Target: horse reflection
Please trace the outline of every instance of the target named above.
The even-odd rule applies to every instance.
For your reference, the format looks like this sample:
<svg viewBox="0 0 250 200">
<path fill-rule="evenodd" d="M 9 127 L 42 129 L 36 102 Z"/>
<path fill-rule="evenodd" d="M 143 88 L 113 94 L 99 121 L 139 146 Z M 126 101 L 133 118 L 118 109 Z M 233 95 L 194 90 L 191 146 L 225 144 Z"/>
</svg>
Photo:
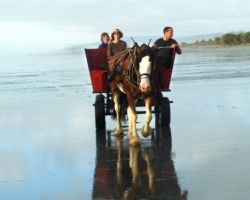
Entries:
<svg viewBox="0 0 250 200">
<path fill-rule="evenodd" d="M 141 174 L 139 167 L 140 167 L 138 163 L 140 148 L 138 147 L 130 147 L 130 152 L 129 165 L 131 169 L 132 175 L 132 183 L 131 187 L 126 189 L 123 193 L 122 199 L 134 199 L 139 196 L 143 198 L 144 197 L 145 198 L 143 194 L 149 193 L 154 194 L 155 192 L 154 179 L 154 175 L 155 173 L 152 164 L 152 157 L 153 159 L 152 151 L 149 149 L 144 149 L 142 152 L 142 156 L 144 160 L 146 163 L 147 168 L 146 173 L 148 177 L 148 186 L 142 188 L 142 182 L 143 182 Z"/>
<path fill-rule="evenodd" d="M 104 166 L 104 158 L 106 158 L 105 166 L 107 167 L 105 170 L 106 174 L 102 177 L 96 177 L 95 181 L 98 180 L 102 180 L 103 188 L 93 188 L 93 199 L 139 199 L 187 199 L 187 191 L 182 191 L 179 185 L 178 180 L 173 161 L 172 160 L 171 132 L 169 127 L 158 127 L 155 131 L 151 141 L 148 145 L 144 144 L 145 148 L 138 146 L 134 146 L 128 145 L 126 140 L 123 140 L 123 137 L 112 137 L 107 139 L 111 141 L 110 146 L 106 146 L 106 150 L 105 152 L 102 145 L 97 145 L 102 148 L 102 151 L 97 151 L 103 155 L 99 156 L 103 166 Z M 102 190 L 105 193 L 101 193 Z"/>
</svg>

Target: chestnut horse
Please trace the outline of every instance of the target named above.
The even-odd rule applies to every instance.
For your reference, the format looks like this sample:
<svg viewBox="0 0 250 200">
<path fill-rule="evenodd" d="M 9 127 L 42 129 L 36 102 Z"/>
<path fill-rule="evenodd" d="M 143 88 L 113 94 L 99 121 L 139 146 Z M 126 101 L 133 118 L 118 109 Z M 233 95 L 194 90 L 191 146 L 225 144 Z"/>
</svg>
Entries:
<svg viewBox="0 0 250 200">
<path fill-rule="evenodd" d="M 145 137 L 149 136 L 152 132 L 152 129 L 149 125 L 152 119 L 152 115 L 151 110 L 152 105 L 154 96 L 154 72 L 156 65 L 154 57 L 155 49 L 150 48 L 148 45 L 144 44 L 139 47 L 136 42 L 133 47 L 129 48 L 122 52 L 116 53 L 110 61 L 109 59 L 109 86 L 113 95 L 114 107 L 116 114 L 116 124 L 115 135 L 119 135 L 123 133 L 121 121 L 121 117 L 124 110 L 121 109 L 123 103 L 127 100 L 127 106 L 126 104 L 129 127 L 128 132 L 129 144 L 133 146 L 140 145 L 140 139 L 137 133 L 136 123 L 137 119 L 137 113 L 135 107 L 137 98 L 141 98 L 144 99 L 146 111 L 145 118 L 145 124 L 142 128 L 142 135 Z"/>
</svg>

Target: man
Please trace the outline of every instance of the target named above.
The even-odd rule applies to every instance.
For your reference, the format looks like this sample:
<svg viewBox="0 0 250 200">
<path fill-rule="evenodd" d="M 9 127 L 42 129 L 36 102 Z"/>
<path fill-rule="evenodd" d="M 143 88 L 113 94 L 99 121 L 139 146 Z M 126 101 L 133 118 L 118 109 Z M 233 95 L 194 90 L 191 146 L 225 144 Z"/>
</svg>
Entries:
<svg viewBox="0 0 250 200">
<path fill-rule="evenodd" d="M 158 50 L 157 49 L 156 59 L 158 66 L 158 67 L 163 68 L 172 67 L 172 54 L 174 49 L 177 54 L 181 54 L 182 53 L 181 49 L 178 44 L 176 40 L 172 39 L 173 33 L 173 28 L 171 27 L 165 27 L 163 30 L 164 35 L 163 37 L 156 40 L 154 44 L 154 46 L 156 46 Z"/>
</svg>

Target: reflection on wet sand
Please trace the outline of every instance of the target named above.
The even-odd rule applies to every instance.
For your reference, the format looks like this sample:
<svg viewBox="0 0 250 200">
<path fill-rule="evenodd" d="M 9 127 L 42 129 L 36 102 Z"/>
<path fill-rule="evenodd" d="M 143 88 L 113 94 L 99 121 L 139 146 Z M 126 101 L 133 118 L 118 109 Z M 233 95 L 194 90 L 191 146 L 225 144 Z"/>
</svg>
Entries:
<svg viewBox="0 0 250 200">
<path fill-rule="evenodd" d="M 172 149 L 171 132 L 170 127 L 160 127 L 155 130 L 150 144 L 146 143 L 138 147 L 129 146 L 126 138 L 112 136 L 104 130 L 99 130 L 96 135 L 97 154 L 92 197 L 94 199 L 187 199 L 188 193 L 186 190 L 182 191 L 178 182 L 178 179 L 172 159 Z"/>
</svg>

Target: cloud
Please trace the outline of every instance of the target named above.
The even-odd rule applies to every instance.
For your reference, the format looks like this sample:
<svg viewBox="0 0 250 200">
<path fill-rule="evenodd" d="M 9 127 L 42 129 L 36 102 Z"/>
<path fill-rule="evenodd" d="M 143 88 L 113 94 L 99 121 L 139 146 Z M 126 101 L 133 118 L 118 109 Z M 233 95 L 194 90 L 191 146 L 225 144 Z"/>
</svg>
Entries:
<svg viewBox="0 0 250 200">
<path fill-rule="evenodd" d="M 49 24 L 44 23 L 22 22 L 2 22 L 0 25 L 1 32 L 0 33 L 0 38 L 5 38 L 0 41 L 1 50 L 6 53 L 11 52 L 18 52 L 20 51 L 24 53 L 29 52 L 36 53 L 46 51 L 52 52 L 73 44 L 78 44 L 82 42 L 87 42 L 86 40 L 84 41 L 84 37 L 89 38 L 93 37 L 89 31 L 83 27 L 75 25 L 69 26 L 53 26 Z"/>
<path fill-rule="evenodd" d="M 12 44 L 15 39 L 17 44 L 32 43 L 37 46 L 47 48 L 54 44 L 54 47 L 65 46 L 86 43 L 98 42 L 100 33 L 104 31 L 110 33 L 115 28 L 119 28 L 123 31 L 125 36 L 132 36 L 141 35 L 148 36 L 155 35 L 161 37 L 164 26 L 173 26 L 176 37 L 181 37 L 222 32 L 222 33 L 234 31 L 248 31 L 248 23 L 250 20 L 250 8 L 247 0 L 243 0 L 240 2 L 233 0 L 226 0 L 208 1 L 202 0 L 194 2 L 190 0 L 186 0 L 166 1 L 162 0 L 148 1 L 141 1 L 122 0 L 118 2 L 113 0 L 106 2 L 99 0 L 86 1 L 78 0 L 46 0 L 42 1 L 24 0 L 14 1 L 16 0 L 0 1 L 0 29 L 5 33 L 0 33 L 0 45 L 8 41 Z"/>
</svg>

